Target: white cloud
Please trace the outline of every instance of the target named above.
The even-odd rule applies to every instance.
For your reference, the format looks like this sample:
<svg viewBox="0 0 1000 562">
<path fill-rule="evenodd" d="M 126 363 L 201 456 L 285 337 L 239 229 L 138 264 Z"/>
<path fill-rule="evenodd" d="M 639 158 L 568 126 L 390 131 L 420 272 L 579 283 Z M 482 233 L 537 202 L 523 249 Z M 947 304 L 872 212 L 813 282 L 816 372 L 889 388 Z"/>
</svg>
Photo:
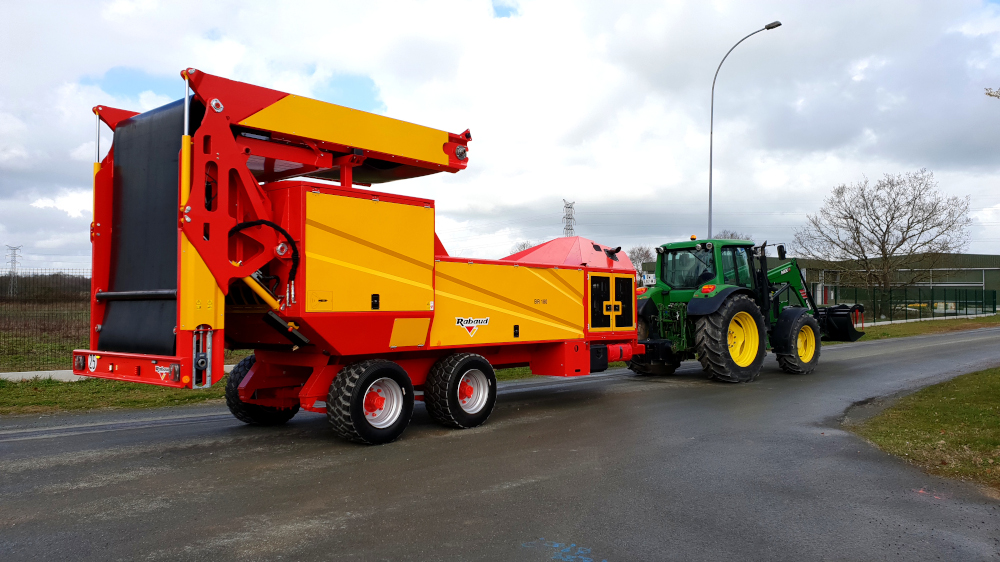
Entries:
<svg viewBox="0 0 1000 562">
<path fill-rule="evenodd" d="M 75 190 L 71 191 L 67 191 L 53 198 L 40 198 L 31 203 L 31 206 L 42 209 L 54 208 L 64 212 L 71 217 L 82 217 L 83 213 L 91 211 L 93 207 L 93 194 L 92 190 Z"/>
</svg>

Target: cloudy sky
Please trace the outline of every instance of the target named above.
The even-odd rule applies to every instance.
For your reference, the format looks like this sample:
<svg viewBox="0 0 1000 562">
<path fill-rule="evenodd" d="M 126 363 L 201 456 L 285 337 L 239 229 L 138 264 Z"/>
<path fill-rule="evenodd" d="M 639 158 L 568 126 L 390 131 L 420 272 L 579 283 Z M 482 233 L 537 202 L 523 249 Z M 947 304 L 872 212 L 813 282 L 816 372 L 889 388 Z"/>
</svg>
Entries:
<svg viewBox="0 0 1000 562">
<path fill-rule="evenodd" d="M 556 1 L 301 2 L 116 0 L 107 2 L 6 3 L 0 36 L 0 244 L 21 245 L 29 267 L 88 267 L 91 182 L 95 129 L 91 108 L 98 103 L 142 112 L 184 96 L 179 71 L 187 67 L 455 132 L 472 129 L 469 170 L 383 185 L 386 191 L 434 198 L 438 207 L 438 232 L 451 254 L 493 258 L 507 255 L 515 241 L 543 241 L 561 235 L 562 198 L 577 202 L 577 233 L 610 245 L 656 244 L 706 233 L 710 87 L 718 62 L 736 40 L 776 19 L 785 25 L 747 39 L 727 60 L 717 83 L 715 138 L 715 226 L 750 233 L 759 241 L 787 242 L 836 184 L 923 168 L 933 171 L 944 193 L 970 197 L 974 220 L 968 252 L 1000 254 L 1000 100 L 983 96 L 984 87 L 1000 87 L 1000 3 L 994 0 L 885 1 Z M 106 127 L 100 140 L 104 152 L 112 139 Z"/>
</svg>

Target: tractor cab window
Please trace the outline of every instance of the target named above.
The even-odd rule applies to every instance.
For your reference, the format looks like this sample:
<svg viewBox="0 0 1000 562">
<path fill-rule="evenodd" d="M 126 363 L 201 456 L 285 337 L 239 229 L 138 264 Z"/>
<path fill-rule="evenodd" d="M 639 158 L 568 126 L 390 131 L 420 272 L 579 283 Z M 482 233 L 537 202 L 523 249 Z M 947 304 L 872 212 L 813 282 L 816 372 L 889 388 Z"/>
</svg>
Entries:
<svg viewBox="0 0 1000 562">
<path fill-rule="evenodd" d="M 715 279 L 716 275 L 713 252 L 706 249 L 684 249 L 664 252 L 662 278 L 666 284 L 675 289 L 694 289 Z"/>
<path fill-rule="evenodd" d="M 725 284 L 742 286 L 752 288 L 752 277 L 746 248 L 742 247 L 731 247 L 723 247 L 721 256 L 724 282 Z"/>
</svg>

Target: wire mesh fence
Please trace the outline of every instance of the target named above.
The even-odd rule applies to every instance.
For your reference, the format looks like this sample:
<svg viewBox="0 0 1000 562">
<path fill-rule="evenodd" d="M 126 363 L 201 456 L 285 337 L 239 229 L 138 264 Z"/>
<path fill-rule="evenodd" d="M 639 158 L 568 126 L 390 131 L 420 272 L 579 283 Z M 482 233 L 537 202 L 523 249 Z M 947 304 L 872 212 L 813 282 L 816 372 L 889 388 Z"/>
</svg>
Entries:
<svg viewBox="0 0 1000 562">
<path fill-rule="evenodd" d="M 71 369 L 72 350 L 88 347 L 89 318 L 90 270 L 22 269 L 15 273 L 7 272 L 0 276 L 0 372 Z"/>
<path fill-rule="evenodd" d="M 984 314 L 995 314 L 997 310 L 997 291 L 976 288 L 944 287 L 927 288 L 917 287 L 894 289 L 887 291 L 848 287 L 832 287 L 832 299 L 826 304 L 863 304 L 865 308 L 865 319 L 866 323 L 892 322 L 966 316 Z"/>
</svg>

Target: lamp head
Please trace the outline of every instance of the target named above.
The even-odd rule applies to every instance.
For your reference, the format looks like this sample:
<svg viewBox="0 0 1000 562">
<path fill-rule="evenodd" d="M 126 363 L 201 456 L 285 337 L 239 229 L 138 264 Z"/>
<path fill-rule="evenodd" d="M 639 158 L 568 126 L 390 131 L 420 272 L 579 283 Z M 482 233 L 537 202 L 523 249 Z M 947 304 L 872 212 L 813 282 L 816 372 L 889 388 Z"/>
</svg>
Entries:
<svg viewBox="0 0 1000 562">
<path fill-rule="evenodd" d="M 778 27 L 782 25 L 780 21 L 775 21 L 766 25 L 764 29 L 767 30 L 771 30 Z"/>
</svg>

